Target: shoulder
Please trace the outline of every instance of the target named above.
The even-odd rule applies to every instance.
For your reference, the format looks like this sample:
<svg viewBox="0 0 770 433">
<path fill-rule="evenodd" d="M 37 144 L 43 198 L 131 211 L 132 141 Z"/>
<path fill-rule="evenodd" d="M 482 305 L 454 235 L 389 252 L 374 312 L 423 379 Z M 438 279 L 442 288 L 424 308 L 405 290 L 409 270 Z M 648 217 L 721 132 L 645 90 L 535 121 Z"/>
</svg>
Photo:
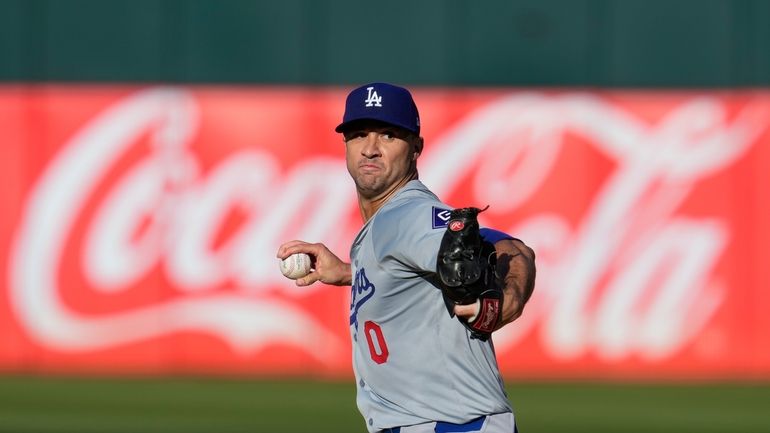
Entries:
<svg viewBox="0 0 770 433">
<path fill-rule="evenodd" d="M 432 193 L 423 187 L 421 188 L 411 188 L 401 192 L 378 211 L 371 226 L 371 236 L 376 251 L 383 256 L 397 250 L 406 254 L 412 245 L 423 242 L 437 235 L 442 235 L 445 230 L 449 215 L 450 207 L 441 201 Z"/>
<path fill-rule="evenodd" d="M 377 230 L 386 229 L 390 231 L 426 231 L 444 229 L 448 220 L 451 207 L 439 200 L 434 194 L 418 181 L 413 181 L 380 210 L 375 217 Z"/>
</svg>

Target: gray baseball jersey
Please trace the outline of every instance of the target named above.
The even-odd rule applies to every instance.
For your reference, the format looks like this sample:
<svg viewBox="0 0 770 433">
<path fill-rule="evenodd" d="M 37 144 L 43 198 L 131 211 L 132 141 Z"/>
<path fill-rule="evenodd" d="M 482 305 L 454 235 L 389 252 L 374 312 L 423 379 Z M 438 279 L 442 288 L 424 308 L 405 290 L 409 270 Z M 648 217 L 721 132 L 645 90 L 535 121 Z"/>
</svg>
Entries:
<svg viewBox="0 0 770 433">
<path fill-rule="evenodd" d="M 438 286 L 435 272 L 437 252 L 445 230 L 450 207 L 442 202 L 419 181 L 414 180 L 400 190 L 366 222 L 351 246 L 353 281 L 351 290 L 350 327 L 353 344 L 353 363 L 357 384 L 357 404 L 371 433 L 386 428 L 439 421 L 461 424 L 485 415 L 512 411 L 499 372 L 491 339 L 486 342 L 471 338 L 465 327 L 451 315 Z"/>
</svg>

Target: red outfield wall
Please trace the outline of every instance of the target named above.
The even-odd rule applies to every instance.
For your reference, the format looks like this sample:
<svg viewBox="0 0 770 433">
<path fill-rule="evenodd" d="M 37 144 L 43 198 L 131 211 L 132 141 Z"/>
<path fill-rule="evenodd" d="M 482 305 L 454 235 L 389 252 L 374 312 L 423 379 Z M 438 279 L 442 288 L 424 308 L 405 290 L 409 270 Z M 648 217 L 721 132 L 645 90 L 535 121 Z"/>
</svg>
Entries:
<svg viewBox="0 0 770 433">
<path fill-rule="evenodd" d="M 343 144 L 333 129 L 341 116 L 345 88 L 0 86 L 0 170 L 3 174 L 0 249 L 3 278 L 0 287 L 0 371 L 171 373 L 175 372 L 350 375 L 349 289 L 319 285 L 300 289 L 280 275 L 275 252 L 281 242 L 296 238 L 326 243 L 343 258 L 361 222 L 343 158 Z M 427 147 L 419 162 L 421 179 L 453 206 L 490 205 L 481 222 L 519 236 L 537 251 L 537 289 L 523 317 L 494 336 L 501 368 L 508 377 L 770 378 L 770 130 L 770 91 L 703 92 L 607 92 L 456 89 L 417 89 L 414 93 L 421 110 Z"/>
</svg>

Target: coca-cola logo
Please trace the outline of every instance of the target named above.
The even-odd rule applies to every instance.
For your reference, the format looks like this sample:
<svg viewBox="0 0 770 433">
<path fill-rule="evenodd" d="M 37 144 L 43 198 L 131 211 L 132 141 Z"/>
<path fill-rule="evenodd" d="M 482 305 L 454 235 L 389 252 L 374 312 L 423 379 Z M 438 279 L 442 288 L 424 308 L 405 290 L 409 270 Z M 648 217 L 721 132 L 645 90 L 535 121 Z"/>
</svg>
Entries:
<svg viewBox="0 0 770 433">
<path fill-rule="evenodd" d="M 475 201 L 491 205 L 481 219 L 497 212 L 511 211 L 534 196 L 553 172 L 567 134 L 579 135 L 614 163 L 614 169 L 590 200 L 588 208 L 575 225 L 560 215 L 543 211 L 511 227 L 501 227 L 532 244 L 538 256 L 537 290 L 520 321 L 494 334 L 500 351 L 514 345 L 531 332 L 540 332 L 538 339 L 553 357 L 570 360 L 592 351 L 608 361 L 636 354 L 651 360 L 668 357 L 702 329 L 723 301 L 725 288 L 712 278 L 712 270 L 722 255 L 731 234 L 727 222 L 715 218 L 678 216 L 676 210 L 700 180 L 732 165 L 767 130 L 768 106 L 761 103 L 748 104 L 731 117 L 722 101 L 711 97 L 694 97 L 673 108 L 660 120 L 652 124 L 587 93 L 548 96 L 527 92 L 502 98 L 467 117 L 441 139 L 441 151 L 431 154 L 421 175 L 439 196 L 450 194 L 465 175 L 472 178 Z M 574 194 L 566 184 L 564 194 Z"/>
<path fill-rule="evenodd" d="M 11 301 L 20 321 L 30 334 L 46 346 L 65 351 L 90 351 L 149 339 L 180 331 L 195 331 L 215 334 L 231 344 L 234 349 L 251 352 L 275 341 L 302 347 L 323 362 L 343 350 L 346 342 L 313 317 L 282 297 L 253 296 L 277 285 L 292 293 L 277 269 L 275 252 L 293 219 L 320 190 L 325 201 L 316 203 L 316 217 L 291 227 L 294 235 L 327 239 L 334 246 L 334 234 L 347 235 L 338 229 L 337 212 L 350 207 L 355 197 L 349 190 L 343 162 L 320 159 L 306 162 L 282 179 L 272 156 L 257 150 L 246 150 L 229 156 L 204 177 L 200 173 L 198 161 L 188 147 L 200 122 L 196 102 L 187 91 L 175 89 L 149 89 L 124 99 L 94 118 L 62 146 L 31 191 L 13 251 L 11 270 Z M 116 293 L 130 289 L 152 269 L 159 267 L 182 295 L 170 300 L 107 314 L 85 314 L 70 307 L 62 298 L 59 271 L 72 229 L 119 157 L 129 151 L 141 135 L 151 134 L 153 151 L 111 184 L 86 230 L 81 271 L 94 292 Z M 213 252 L 209 246 L 229 209 L 240 205 L 253 216 L 225 246 Z M 240 289 L 235 292 L 210 291 L 226 282 Z M 264 191 L 274 189 L 282 201 L 274 201 Z M 314 182 L 319 176 L 326 180 L 325 186 Z M 313 288 L 303 290 L 306 296 Z"/>
<path fill-rule="evenodd" d="M 146 89 L 120 101 L 92 119 L 64 143 L 30 190 L 11 252 L 10 302 L 26 332 L 45 346 L 66 352 L 82 352 L 119 346 L 188 330 L 214 334 L 240 351 L 254 351 L 276 341 L 302 348 L 322 361 L 345 352 L 345 337 L 293 302 L 292 298 L 328 289 L 321 285 L 297 288 L 280 274 L 274 255 L 278 245 L 289 239 L 320 240 L 337 252 L 346 252 L 360 222 L 348 219 L 356 197 L 342 157 L 310 156 L 282 172 L 276 156 L 258 146 L 234 152 L 203 173 L 200 158 L 190 147 L 202 120 L 195 97 L 184 89 Z M 670 356 L 703 328 L 724 301 L 724 287 L 711 276 L 731 237 L 730 224 L 716 217 L 680 215 L 676 210 L 701 180 L 730 166 L 741 157 L 767 128 L 767 105 L 747 103 L 737 114 L 728 114 L 719 98 L 697 97 L 686 99 L 657 121 L 643 120 L 597 96 L 577 93 L 512 93 L 474 111 L 428 145 L 419 163 L 421 180 L 445 200 L 464 188 L 471 188 L 473 201 L 457 205 L 490 204 L 480 221 L 516 235 L 537 250 L 538 262 L 537 290 L 521 319 L 494 334 L 500 352 L 532 335 L 556 359 L 573 359 L 591 351 L 608 361 L 636 354 L 650 360 Z M 575 218 L 544 209 L 531 212 L 508 228 L 489 223 L 531 201 L 558 172 L 557 159 L 563 154 L 567 134 L 580 136 L 613 167 L 595 191 L 586 192 L 585 211 Z M 119 293 L 135 286 L 157 268 L 180 295 L 149 305 L 101 314 L 80 312 L 62 299 L 59 272 L 71 233 L 87 205 L 93 208 L 82 244 L 82 275 L 94 293 Z M 150 134 L 153 150 L 113 180 L 106 181 L 117 160 L 132 148 L 139 136 Z M 210 248 L 230 209 L 242 209 L 248 218 L 223 246 Z M 564 184 L 564 195 L 577 193 Z M 227 285 L 235 290 L 214 290 Z"/>
</svg>

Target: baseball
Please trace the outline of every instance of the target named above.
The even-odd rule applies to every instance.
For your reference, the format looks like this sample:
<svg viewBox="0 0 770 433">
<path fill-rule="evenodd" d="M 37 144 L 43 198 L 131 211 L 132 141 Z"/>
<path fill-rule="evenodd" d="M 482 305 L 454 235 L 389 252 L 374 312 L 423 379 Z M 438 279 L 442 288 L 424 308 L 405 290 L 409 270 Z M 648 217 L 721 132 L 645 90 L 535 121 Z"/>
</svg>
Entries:
<svg viewBox="0 0 770 433">
<path fill-rule="evenodd" d="M 311 271 L 311 259 L 309 255 L 305 253 L 296 253 L 280 261 L 280 268 L 283 275 L 290 279 L 295 280 L 305 276 Z"/>
</svg>

